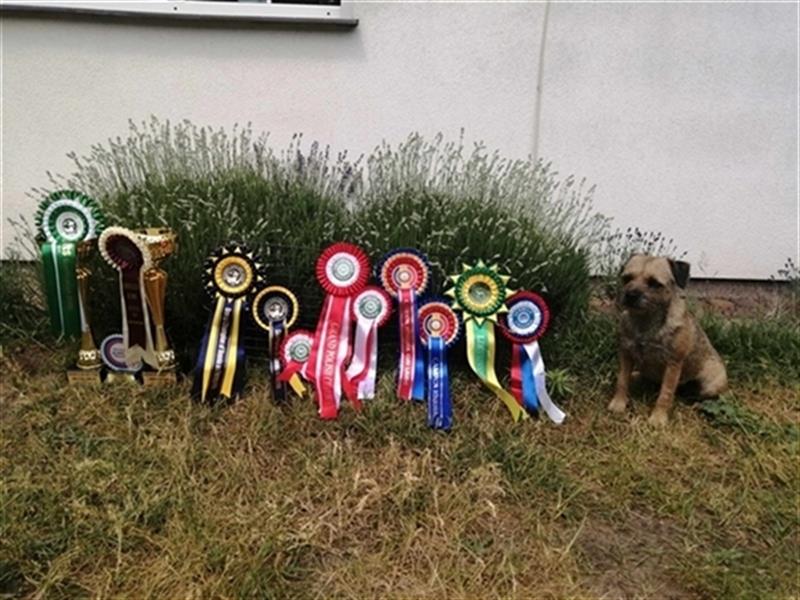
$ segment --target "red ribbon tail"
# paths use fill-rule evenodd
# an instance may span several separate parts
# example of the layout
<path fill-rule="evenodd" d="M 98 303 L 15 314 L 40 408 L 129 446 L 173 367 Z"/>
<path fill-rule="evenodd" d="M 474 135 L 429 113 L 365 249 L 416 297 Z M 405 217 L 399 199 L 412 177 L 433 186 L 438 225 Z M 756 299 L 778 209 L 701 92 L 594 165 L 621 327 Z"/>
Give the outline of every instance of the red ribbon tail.
<path fill-rule="evenodd" d="M 512 358 L 510 376 L 510 389 L 511 393 L 518 402 L 520 406 L 524 406 L 522 384 L 522 377 L 520 355 L 521 347 L 517 344 L 512 344 Z"/>
<path fill-rule="evenodd" d="M 292 376 L 301 371 L 306 363 L 302 363 L 294 361 L 290 361 L 277 377 L 278 381 L 284 382 L 288 382 Z"/>
<path fill-rule="evenodd" d="M 414 326 L 414 291 L 402 289 L 398 294 L 398 305 L 400 345 L 400 361 L 397 386 L 397 394 L 400 399 L 410 400 L 413 394 L 416 342 L 415 338 L 416 332 Z"/>
<path fill-rule="evenodd" d="M 345 395 L 350 402 L 355 404 L 357 400 L 358 390 L 358 383 L 356 378 L 347 378 L 344 367 L 341 374 L 342 380 L 342 388 Z"/>
<path fill-rule="evenodd" d="M 308 360 L 304 369 L 303 367 L 303 374 L 309 382 L 315 383 L 315 376 L 317 357 L 320 351 L 322 334 L 325 323 L 325 317 L 328 311 L 331 296 L 326 296 L 324 300 L 314 335 L 314 338 L 312 343 Z"/>
<path fill-rule="evenodd" d="M 341 392 L 341 372 L 347 353 L 342 356 L 342 343 L 349 339 L 349 321 L 350 298 L 329 296 L 326 300 L 316 336 L 319 340 L 319 344 L 315 343 L 316 354 L 314 366 L 315 387 L 317 392 L 320 417 L 325 420 L 336 419 Z"/>
<path fill-rule="evenodd" d="M 358 376 L 351 379 L 347 378 L 345 372 L 346 370 L 343 364 L 341 371 L 342 385 L 344 393 L 356 411 L 360 411 L 363 405 L 361 401 L 358 397 L 358 385 L 361 379 Z"/>

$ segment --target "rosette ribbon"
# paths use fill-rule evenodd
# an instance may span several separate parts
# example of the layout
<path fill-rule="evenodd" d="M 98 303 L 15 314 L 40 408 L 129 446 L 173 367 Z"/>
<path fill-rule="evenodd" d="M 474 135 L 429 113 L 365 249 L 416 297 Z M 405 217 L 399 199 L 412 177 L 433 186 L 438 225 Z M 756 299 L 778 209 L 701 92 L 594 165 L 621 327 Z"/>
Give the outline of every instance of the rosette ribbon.
<path fill-rule="evenodd" d="M 278 377 L 279 381 L 289 383 L 297 395 L 301 396 L 305 394 L 306 389 L 302 382 L 301 378 L 308 380 L 307 370 L 314 340 L 314 333 L 306 330 L 296 330 L 286 336 L 281 344 L 280 353 L 283 369 Z"/>
<path fill-rule="evenodd" d="M 283 402 L 287 400 L 287 384 L 278 377 L 282 371 L 281 362 L 281 347 L 289 328 L 296 322 L 299 312 L 299 303 L 295 295 L 287 288 L 280 286 L 268 286 L 258 292 L 252 302 L 252 314 L 257 325 L 268 334 L 268 353 L 270 380 L 273 400 Z M 304 387 L 297 376 L 289 381 L 296 392 L 300 386 L 299 396 L 303 393 Z"/>
<path fill-rule="evenodd" d="M 420 338 L 426 351 L 426 396 L 429 427 L 449 431 L 452 427 L 453 413 L 449 385 L 447 349 L 457 342 L 460 331 L 460 321 L 454 310 L 445 302 L 434 300 L 422 304 L 419 310 L 420 326 Z"/>
<path fill-rule="evenodd" d="M 245 366 L 245 349 L 243 336 L 241 332 L 242 316 L 247 306 L 249 297 L 257 286 L 264 281 L 264 267 L 260 258 L 243 244 L 232 242 L 219 247 L 207 260 L 205 266 L 205 288 L 212 298 L 213 305 L 208 323 L 201 344 L 195 369 L 192 396 L 204 402 L 217 399 L 232 400 L 240 394 L 244 386 Z"/>
<path fill-rule="evenodd" d="M 119 272 L 119 283 L 121 302 L 123 343 L 125 350 L 125 360 L 129 367 L 143 361 L 152 366 L 158 368 L 158 359 L 155 347 L 152 328 L 145 287 L 145 275 L 154 265 L 148 245 L 142 237 L 134 231 L 121 227 L 108 227 L 103 231 L 98 241 L 99 250 L 104 260 Z"/>
<path fill-rule="evenodd" d="M 384 290 L 375 286 L 368 286 L 356 296 L 353 302 L 353 315 L 356 321 L 354 345 L 352 358 L 346 372 L 343 383 L 345 392 L 349 400 L 362 400 L 374 398 L 377 369 L 378 345 L 378 329 L 388 321 L 392 311 L 392 300 Z"/>
<path fill-rule="evenodd" d="M 549 324 L 550 316 L 548 306 L 542 297 L 532 292 L 519 291 L 507 300 L 508 312 L 502 316 L 499 325 L 503 334 L 512 344 L 511 391 L 518 402 L 528 413 L 538 413 L 541 409 L 555 424 L 561 424 L 567 415 L 552 401 L 547 391 L 545 367 L 538 341 L 545 332 Z"/>
<path fill-rule="evenodd" d="M 383 257 L 376 270 L 378 279 L 385 290 L 398 301 L 398 317 L 400 344 L 399 363 L 397 382 L 397 394 L 400 399 L 407 400 L 425 400 L 425 371 L 424 352 L 419 340 L 418 305 L 418 298 L 427 288 L 430 277 L 430 268 L 426 258 L 416 250 L 400 248 L 389 252 Z"/>
<path fill-rule="evenodd" d="M 317 279 L 326 294 L 316 330 L 307 373 L 310 379 L 314 382 L 320 417 L 325 420 L 336 419 L 341 402 L 345 374 L 345 365 L 351 354 L 352 306 L 354 299 L 366 286 L 370 273 L 369 259 L 362 249 L 350 243 L 336 243 L 325 249 L 317 260 L 316 267 Z M 350 399 L 356 409 L 360 409 L 360 400 Z"/>
<path fill-rule="evenodd" d="M 462 273 L 452 276 L 453 288 L 449 289 L 445 294 L 453 298 L 453 308 L 462 311 L 467 343 L 467 357 L 471 368 L 478 376 L 504 403 L 515 421 L 527 418 L 527 414 L 520 406 L 514 396 L 504 389 L 499 382 L 494 368 L 496 346 L 494 325 L 499 314 L 507 311 L 505 304 L 507 297 L 513 293 L 506 287 L 510 277 L 499 273 L 497 266 L 488 266 L 479 260 L 475 266 L 463 265 Z"/>
<path fill-rule="evenodd" d="M 58 336 L 75 337 L 89 331 L 88 321 L 83 317 L 86 312 L 79 294 L 76 275 L 78 243 L 96 238 L 104 228 L 105 221 L 98 205 L 94 200 L 77 191 L 64 190 L 52 193 L 40 203 L 36 216 L 36 225 L 42 242 L 40 248 L 43 266 L 45 292 L 52 329 Z"/>

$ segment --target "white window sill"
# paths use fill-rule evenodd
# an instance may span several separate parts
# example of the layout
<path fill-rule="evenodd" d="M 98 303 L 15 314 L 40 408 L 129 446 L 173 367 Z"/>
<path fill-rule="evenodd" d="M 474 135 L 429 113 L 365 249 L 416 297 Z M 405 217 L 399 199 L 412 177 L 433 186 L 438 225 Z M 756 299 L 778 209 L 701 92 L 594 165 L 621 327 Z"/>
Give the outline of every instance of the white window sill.
<path fill-rule="evenodd" d="M 358 20 L 353 16 L 352 4 L 346 0 L 342 0 L 340 5 L 273 4 L 268 2 L 223 2 L 192 0 L 142 0 L 138 1 L 122 0 L 1 0 L 0 7 L 3 13 L 36 13 L 67 14 L 137 18 L 149 17 L 154 18 L 246 21 L 259 22 L 322 24 L 350 27 L 357 26 Z"/>

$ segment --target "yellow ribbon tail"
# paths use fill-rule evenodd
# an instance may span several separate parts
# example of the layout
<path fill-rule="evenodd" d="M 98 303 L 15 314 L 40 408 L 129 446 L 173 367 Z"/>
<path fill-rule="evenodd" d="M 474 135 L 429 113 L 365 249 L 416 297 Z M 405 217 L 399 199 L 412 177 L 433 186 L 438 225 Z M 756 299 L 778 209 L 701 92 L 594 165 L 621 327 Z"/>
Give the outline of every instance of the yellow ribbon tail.
<path fill-rule="evenodd" d="M 239 335 L 242 308 L 244 300 L 241 298 L 234 300 L 232 312 L 232 321 L 225 360 L 224 373 L 220 393 L 224 397 L 231 398 L 233 393 L 234 378 L 237 366 Z"/>
<path fill-rule="evenodd" d="M 300 397 L 304 397 L 306 392 L 306 388 L 301 379 L 297 373 L 296 373 L 289 379 L 289 383 L 295 393 Z"/>
<path fill-rule="evenodd" d="M 201 401 L 205 401 L 214 368 L 216 354 L 220 331 L 220 326 L 225 304 L 225 300 L 222 296 L 218 296 L 214 311 L 214 315 L 211 323 L 203 366 L 201 394 Z"/>

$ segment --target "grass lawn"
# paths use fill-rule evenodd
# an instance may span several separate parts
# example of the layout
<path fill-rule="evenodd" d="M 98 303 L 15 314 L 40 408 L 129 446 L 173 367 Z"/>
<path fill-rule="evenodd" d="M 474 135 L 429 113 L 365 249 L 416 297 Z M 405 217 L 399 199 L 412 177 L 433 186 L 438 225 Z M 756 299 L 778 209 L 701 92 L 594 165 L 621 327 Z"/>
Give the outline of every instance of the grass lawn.
<path fill-rule="evenodd" d="M 66 386 L 61 367 L 66 355 L 29 345 L 24 350 L 7 347 L 2 362 L 0 593 L 13 597 L 309 597 L 430 597 L 783 598 L 800 594 L 799 567 L 798 381 L 766 377 L 734 381 L 732 393 L 704 409 L 679 401 L 668 429 L 654 431 L 645 421 L 655 394 L 639 390 L 627 417 L 613 418 L 604 408 L 611 391 L 607 375 L 578 379 L 562 404 L 571 417 L 562 428 L 541 420 L 514 425 L 501 404 L 467 376 L 454 382 L 456 428 L 449 436 L 426 429 L 423 406 L 402 404 L 393 398 L 391 373 L 383 378 L 379 397 L 359 416 L 346 407 L 338 422 L 320 423 L 309 400 L 281 408 L 267 401 L 262 377 L 252 377 L 248 395 L 231 407 L 212 409 L 190 402 L 187 382 L 174 391 L 152 391 L 118 385 L 97 391 Z"/>

